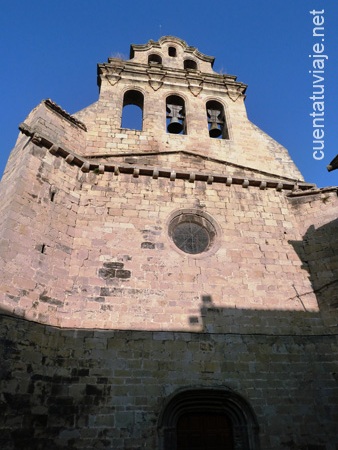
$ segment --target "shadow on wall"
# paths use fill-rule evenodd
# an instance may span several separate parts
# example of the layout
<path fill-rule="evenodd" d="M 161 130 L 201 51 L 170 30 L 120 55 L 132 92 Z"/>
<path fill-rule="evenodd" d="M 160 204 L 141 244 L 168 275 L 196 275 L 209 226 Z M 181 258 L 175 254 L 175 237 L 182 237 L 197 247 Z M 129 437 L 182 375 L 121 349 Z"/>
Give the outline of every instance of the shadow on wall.
<path fill-rule="evenodd" d="M 225 330 L 225 334 L 230 333 L 238 334 L 255 333 L 261 333 L 270 335 L 277 335 L 317 333 L 323 332 L 323 319 L 321 311 L 317 312 L 302 310 L 297 311 L 288 309 L 282 310 L 224 308 L 215 306 L 211 295 L 202 295 L 201 319 L 197 316 L 190 316 L 189 320 L 191 324 L 195 324 L 202 320 L 202 333 L 216 333 L 220 330 Z M 295 302 L 300 303 L 301 299 L 295 297 Z"/>
<path fill-rule="evenodd" d="M 260 428 L 260 440 L 281 436 L 287 442 L 305 443 L 334 441 L 336 435 L 338 388 L 338 376 L 336 364 L 338 357 L 337 335 L 312 334 L 311 324 L 321 321 L 320 314 L 303 311 L 269 311 L 242 310 L 240 320 L 235 310 L 220 311 L 212 306 L 211 297 L 205 297 L 202 312 L 205 332 L 121 331 L 61 329 L 28 321 L 21 318 L 0 314 L 0 449 L 5 450 L 24 449 L 28 450 L 57 449 L 120 448 L 139 449 L 144 447 L 152 449 L 158 448 L 158 418 L 163 411 L 167 398 L 178 390 L 196 388 L 226 389 L 239 394 L 253 410 Z M 231 317 L 235 321 L 258 321 L 257 333 L 213 333 L 208 331 L 220 318 L 220 314 Z M 308 334 L 277 334 L 273 327 L 278 323 L 293 324 L 303 322 L 308 323 Z M 262 448 L 272 448 L 269 440 Z"/>
<path fill-rule="evenodd" d="M 317 298 L 319 308 L 326 326 L 337 326 L 338 312 L 338 218 L 316 229 L 313 225 L 309 227 L 302 241 L 290 241 L 303 264 L 302 268 L 308 271 L 310 281 Z"/>

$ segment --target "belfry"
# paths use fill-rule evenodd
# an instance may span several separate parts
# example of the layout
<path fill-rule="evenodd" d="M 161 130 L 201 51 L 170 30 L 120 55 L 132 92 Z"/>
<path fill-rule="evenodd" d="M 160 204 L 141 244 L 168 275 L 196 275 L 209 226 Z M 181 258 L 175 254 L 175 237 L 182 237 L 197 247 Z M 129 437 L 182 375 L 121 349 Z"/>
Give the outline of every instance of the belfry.
<path fill-rule="evenodd" d="M 246 86 L 233 75 L 215 73 L 214 60 L 177 37 L 165 36 L 156 41 L 131 46 L 130 59 L 110 58 L 98 67 L 99 101 L 72 115 L 50 100 L 43 100 L 19 126 L 20 133 L 0 185 L 0 357 L 0 447 L 4 450 L 70 449 L 231 450 L 333 450 L 338 448 L 338 345 L 337 334 L 338 300 L 337 187 L 319 188 L 304 180 L 285 148 L 248 120 L 245 105 Z"/>

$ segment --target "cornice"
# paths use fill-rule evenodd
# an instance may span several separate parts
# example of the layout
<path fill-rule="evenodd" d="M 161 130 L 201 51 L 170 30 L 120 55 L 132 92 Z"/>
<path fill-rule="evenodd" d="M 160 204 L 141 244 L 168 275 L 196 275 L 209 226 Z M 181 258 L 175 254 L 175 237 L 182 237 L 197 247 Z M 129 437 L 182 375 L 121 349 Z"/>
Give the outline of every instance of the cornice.
<path fill-rule="evenodd" d="M 206 62 L 210 63 L 212 68 L 215 59 L 213 56 L 209 56 L 199 51 L 196 47 L 190 46 L 182 39 L 177 37 L 168 35 L 162 37 L 157 41 L 150 40 L 145 44 L 132 44 L 130 48 L 130 56 L 131 60 L 134 57 L 135 51 L 148 51 L 154 49 L 161 50 L 161 44 L 167 43 L 171 43 L 179 45 L 183 48 L 186 53 L 189 53 Z"/>
<path fill-rule="evenodd" d="M 279 175 L 269 172 L 264 171 L 254 168 L 242 165 L 212 157 L 198 152 L 199 151 L 177 150 L 165 150 L 161 151 L 153 151 L 145 153 L 143 152 L 135 152 L 135 151 L 127 153 L 101 153 L 90 155 L 83 155 L 84 158 L 90 159 L 94 161 L 98 158 L 130 158 L 137 159 L 137 157 L 150 157 L 154 156 L 175 155 L 181 154 L 192 157 L 215 163 L 220 165 L 227 166 L 237 169 L 249 171 L 254 173 L 260 176 L 273 178 L 284 181 L 294 183 L 296 179 L 288 177 L 282 177 Z"/>
<path fill-rule="evenodd" d="M 44 103 L 46 107 L 50 109 L 54 112 L 61 116 L 69 122 L 85 131 L 87 131 L 86 125 L 82 122 L 64 110 L 58 105 L 51 100 L 47 99 L 42 102 L 43 103 Z"/>
<path fill-rule="evenodd" d="M 60 146 L 45 135 L 24 123 L 19 126 L 20 131 L 27 136 L 29 136 L 34 144 L 46 148 L 52 155 L 62 157 L 68 164 L 79 167 L 81 171 L 85 173 L 92 172 L 98 174 L 103 174 L 106 172 L 114 173 L 114 175 L 124 174 L 128 174 L 135 178 L 142 176 L 152 177 L 153 179 L 166 178 L 172 181 L 179 179 L 185 180 L 191 183 L 197 181 L 201 181 L 209 184 L 216 183 L 220 183 L 226 186 L 236 185 L 240 185 L 244 188 L 253 187 L 261 190 L 270 189 L 274 189 L 278 191 L 299 192 L 312 194 L 320 191 L 314 184 L 302 182 L 297 180 L 259 179 L 247 177 L 229 176 L 225 174 L 185 171 L 181 169 L 169 168 L 164 168 L 134 165 L 112 164 L 99 162 L 79 155 L 75 153 L 63 146 Z"/>
<path fill-rule="evenodd" d="M 247 88 L 246 84 L 237 81 L 237 77 L 229 74 L 205 73 L 198 70 L 190 69 L 176 69 L 159 64 L 151 65 L 110 58 L 108 63 L 98 64 L 98 78 L 104 78 L 112 85 L 117 84 L 122 78 L 134 82 L 136 73 L 139 81 L 149 82 L 151 84 L 152 80 L 156 81 L 160 79 L 162 87 L 163 84 L 172 85 L 173 82 L 179 84 L 181 89 L 184 84 L 188 88 L 196 83 L 208 89 L 215 89 L 221 91 L 225 91 L 234 101 L 240 96 L 244 96 Z"/>

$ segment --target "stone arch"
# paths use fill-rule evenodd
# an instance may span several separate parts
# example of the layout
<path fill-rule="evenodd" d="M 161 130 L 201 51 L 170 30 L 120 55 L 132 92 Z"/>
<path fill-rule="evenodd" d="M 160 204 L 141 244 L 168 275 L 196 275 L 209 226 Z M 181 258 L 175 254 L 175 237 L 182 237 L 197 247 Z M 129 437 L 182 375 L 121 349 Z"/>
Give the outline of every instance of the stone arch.
<path fill-rule="evenodd" d="M 177 51 L 176 47 L 175 47 L 172 45 L 168 47 L 168 55 L 171 57 L 176 57 L 177 55 Z"/>
<path fill-rule="evenodd" d="M 189 59 L 185 59 L 184 62 L 184 69 L 188 70 L 190 69 L 197 70 L 198 68 L 197 62 L 195 60 Z"/>
<path fill-rule="evenodd" d="M 144 95 L 140 91 L 133 89 L 129 89 L 124 93 L 123 100 L 122 111 L 121 124 L 121 128 L 141 130 L 143 129 L 143 122 L 144 100 Z"/>
<path fill-rule="evenodd" d="M 229 139 L 229 134 L 228 125 L 223 104 L 218 101 L 214 100 L 208 100 L 206 104 L 206 109 L 208 125 L 209 133 L 210 137 L 214 138 Z M 214 131 L 216 134 L 212 135 Z"/>
<path fill-rule="evenodd" d="M 152 53 L 148 55 L 148 64 L 162 64 L 162 57 L 158 54 Z"/>
<path fill-rule="evenodd" d="M 167 128 L 167 132 L 173 134 L 187 134 L 186 111 L 185 101 L 181 95 L 169 95 L 166 99 L 166 110 Z"/>
<path fill-rule="evenodd" d="M 233 450 L 259 450 L 258 429 L 258 424 L 251 406 L 239 395 L 230 389 L 217 387 L 217 388 L 204 388 L 194 388 L 181 390 L 169 397 L 160 415 L 158 425 L 160 450 L 179 450 L 177 447 L 177 427 L 178 421 L 183 415 L 191 413 L 222 414 L 226 415 L 230 422 L 232 427 L 233 441 Z"/>

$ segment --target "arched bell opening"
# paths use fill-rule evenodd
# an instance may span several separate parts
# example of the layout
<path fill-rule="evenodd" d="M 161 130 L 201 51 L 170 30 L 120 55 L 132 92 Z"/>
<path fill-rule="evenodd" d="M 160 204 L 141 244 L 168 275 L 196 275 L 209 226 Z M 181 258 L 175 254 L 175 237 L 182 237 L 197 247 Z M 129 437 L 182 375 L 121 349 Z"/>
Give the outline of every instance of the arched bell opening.
<path fill-rule="evenodd" d="M 241 396 L 226 388 L 195 388 L 181 391 L 171 397 L 166 403 L 160 415 L 158 423 L 160 450 L 187 450 L 192 448 L 200 450 L 259 450 L 258 427 L 255 416 L 251 407 Z"/>
<path fill-rule="evenodd" d="M 184 100 L 180 96 L 172 95 L 166 98 L 166 118 L 167 132 L 171 134 L 186 134 L 185 108 Z"/>
<path fill-rule="evenodd" d="M 189 69 L 196 70 L 198 69 L 196 61 L 190 59 L 186 59 L 185 61 L 184 59 L 184 69 L 189 70 Z"/>
<path fill-rule="evenodd" d="M 143 130 L 143 117 L 144 97 L 142 93 L 138 91 L 134 90 L 130 90 L 125 92 L 123 100 L 123 108 L 122 113 L 121 128 L 137 130 Z"/>
<path fill-rule="evenodd" d="M 206 107 L 207 118 L 209 134 L 210 138 L 229 139 L 229 135 L 225 117 L 224 108 L 222 104 L 216 101 L 211 100 L 207 102 Z"/>
<path fill-rule="evenodd" d="M 171 57 L 176 57 L 177 55 L 177 51 L 175 47 L 171 46 L 169 46 L 168 51 L 168 55 Z"/>
<path fill-rule="evenodd" d="M 162 64 L 162 59 L 160 55 L 156 54 L 150 54 L 148 57 L 148 64 Z"/>

